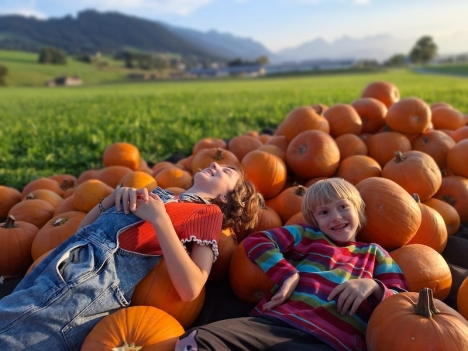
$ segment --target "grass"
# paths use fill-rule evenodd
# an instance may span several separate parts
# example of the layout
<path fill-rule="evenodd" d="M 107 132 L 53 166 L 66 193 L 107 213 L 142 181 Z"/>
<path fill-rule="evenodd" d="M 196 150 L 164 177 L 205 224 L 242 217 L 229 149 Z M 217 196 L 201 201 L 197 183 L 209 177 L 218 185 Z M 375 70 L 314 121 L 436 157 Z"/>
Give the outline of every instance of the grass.
<path fill-rule="evenodd" d="M 349 103 L 358 98 L 366 85 L 375 80 L 391 81 L 398 86 L 402 97 L 417 96 L 429 103 L 444 101 L 466 113 L 468 109 L 468 80 L 461 78 L 418 74 L 404 70 L 387 72 L 352 74 L 252 79 L 238 79 L 178 81 L 114 84 L 61 88 L 29 87 L 12 87 L 0 89 L 0 107 L 2 123 L 0 130 L 0 184 L 21 189 L 27 182 L 38 177 L 61 173 L 70 173 L 77 176 L 87 169 L 101 166 L 100 158 L 106 147 L 113 142 L 124 141 L 132 143 L 139 148 L 143 158 L 151 163 L 160 161 L 175 153 L 189 154 L 196 141 L 204 137 L 218 137 L 226 139 L 250 130 L 260 130 L 265 127 L 276 127 L 292 109 L 298 106 L 322 103 L 330 106 L 337 103 Z"/>

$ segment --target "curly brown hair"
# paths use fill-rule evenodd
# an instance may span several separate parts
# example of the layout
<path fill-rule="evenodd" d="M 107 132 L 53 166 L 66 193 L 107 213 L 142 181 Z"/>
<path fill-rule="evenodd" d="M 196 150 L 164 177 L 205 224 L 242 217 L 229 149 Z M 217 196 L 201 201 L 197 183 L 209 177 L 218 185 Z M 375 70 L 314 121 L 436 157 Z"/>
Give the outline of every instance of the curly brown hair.
<path fill-rule="evenodd" d="M 239 179 L 234 188 L 234 189 L 227 193 L 225 197 L 211 199 L 210 202 L 219 206 L 223 214 L 223 229 L 228 228 L 232 228 L 236 232 L 240 232 L 243 230 L 254 228 L 258 221 L 258 216 L 261 209 L 261 200 L 260 195 L 256 190 L 254 186 L 250 181 L 246 180 L 242 169 L 236 167 L 236 170 L 239 174 Z"/>

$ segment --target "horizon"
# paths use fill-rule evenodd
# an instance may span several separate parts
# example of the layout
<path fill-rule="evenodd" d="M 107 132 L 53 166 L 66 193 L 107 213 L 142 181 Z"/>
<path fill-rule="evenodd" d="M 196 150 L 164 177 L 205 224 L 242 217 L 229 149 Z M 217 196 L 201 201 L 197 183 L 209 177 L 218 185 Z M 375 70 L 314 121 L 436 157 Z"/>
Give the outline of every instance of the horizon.
<path fill-rule="evenodd" d="M 114 12 L 168 24 L 174 26 L 206 32 L 214 30 L 220 33 L 253 40 L 261 44 L 273 53 L 297 47 L 309 42 L 320 39 L 330 44 L 345 37 L 357 39 L 387 35 L 402 40 L 415 40 L 424 35 L 432 36 L 439 47 L 441 54 L 453 52 L 459 48 L 459 52 L 468 51 L 468 41 L 459 42 L 458 38 L 468 34 L 468 28 L 465 24 L 464 14 L 468 13 L 468 2 L 460 0 L 447 0 L 442 4 L 436 0 L 414 0 L 409 3 L 403 0 L 394 0 L 391 4 L 383 0 L 146 0 L 102 1 L 98 4 L 90 0 L 77 0 L 72 3 L 61 0 L 4 0 L 0 6 L 0 15 L 20 15 L 42 19 L 61 18 L 68 16 L 76 17 L 78 13 L 87 10 L 94 10 L 100 12 Z"/>

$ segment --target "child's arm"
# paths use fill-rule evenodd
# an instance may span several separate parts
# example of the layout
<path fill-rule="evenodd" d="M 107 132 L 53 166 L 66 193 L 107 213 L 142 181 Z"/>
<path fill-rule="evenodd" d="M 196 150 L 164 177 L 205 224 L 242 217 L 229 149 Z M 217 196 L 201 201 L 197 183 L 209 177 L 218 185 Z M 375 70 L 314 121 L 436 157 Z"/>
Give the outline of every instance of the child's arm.
<path fill-rule="evenodd" d="M 263 311 L 268 310 L 282 304 L 284 302 L 291 296 L 298 284 L 300 278 L 299 273 L 295 273 L 284 281 L 279 290 L 274 294 L 270 300 L 263 305 Z"/>

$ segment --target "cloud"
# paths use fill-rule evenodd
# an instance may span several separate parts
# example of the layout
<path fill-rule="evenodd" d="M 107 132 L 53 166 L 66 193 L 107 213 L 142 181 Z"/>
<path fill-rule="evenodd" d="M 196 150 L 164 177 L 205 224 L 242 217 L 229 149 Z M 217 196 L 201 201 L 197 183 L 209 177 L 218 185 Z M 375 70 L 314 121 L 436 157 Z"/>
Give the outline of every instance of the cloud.
<path fill-rule="evenodd" d="M 3 6 L 0 6 L 0 14 L 5 15 L 12 15 L 12 14 L 25 16 L 26 17 L 35 17 L 41 19 L 47 18 L 47 15 L 36 9 L 36 1 L 32 0 L 26 1 L 7 1 L 3 3 Z"/>

